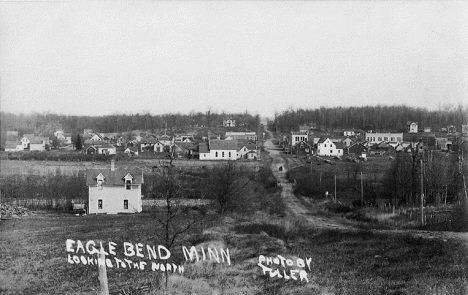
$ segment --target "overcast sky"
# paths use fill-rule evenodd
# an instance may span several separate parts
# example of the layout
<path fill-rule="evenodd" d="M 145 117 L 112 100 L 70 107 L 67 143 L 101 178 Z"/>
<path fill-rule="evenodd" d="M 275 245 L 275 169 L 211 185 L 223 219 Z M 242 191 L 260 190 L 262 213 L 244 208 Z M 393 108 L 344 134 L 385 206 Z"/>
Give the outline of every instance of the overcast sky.
<path fill-rule="evenodd" d="M 468 103 L 468 1 L 208 1 L 166 2 L 156 1 L 70 2 L 0 1 L 0 40 L 1 110 L 13 112 L 50 111 L 66 114 L 101 115 L 114 113 L 147 112 L 157 114 L 171 112 L 205 111 L 209 108 L 215 111 L 242 112 L 246 110 L 266 116 L 289 108 L 313 108 L 321 106 L 348 106 L 405 104 L 433 109 L 450 104 Z"/>

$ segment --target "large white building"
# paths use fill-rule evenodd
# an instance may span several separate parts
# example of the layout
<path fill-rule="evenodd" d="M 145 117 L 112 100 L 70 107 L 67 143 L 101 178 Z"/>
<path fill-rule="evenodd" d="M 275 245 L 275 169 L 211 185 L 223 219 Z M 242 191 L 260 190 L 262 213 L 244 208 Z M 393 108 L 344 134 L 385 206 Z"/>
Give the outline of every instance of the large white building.
<path fill-rule="evenodd" d="M 234 140 L 222 140 L 214 139 L 207 142 L 200 143 L 199 148 L 199 160 L 237 160 L 237 142 Z"/>
<path fill-rule="evenodd" d="M 341 143 L 336 143 L 332 142 L 330 138 L 321 138 L 317 144 L 317 155 L 320 156 L 343 156 L 344 151 L 343 146 Z"/>
<path fill-rule="evenodd" d="M 373 143 L 390 142 L 402 142 L 403 140 L 403 133 L 366 133 L 365 137 L 366 141 L 373 144 Z"/>
<path fill-rule="evenodd" d="M 141 191 L 141 186 L 144 182 L 143 177 L 143 171 L 136 169 L 129 169 L 115 168 L 113 161 L 110 169 L 88 169 L 86 175 L 86 183 L 88 186 L 89 192 L 88 213 L 93 214 L 106 213 L 106 214 L 129 213 L 136 213 L 142 211 Z"/>

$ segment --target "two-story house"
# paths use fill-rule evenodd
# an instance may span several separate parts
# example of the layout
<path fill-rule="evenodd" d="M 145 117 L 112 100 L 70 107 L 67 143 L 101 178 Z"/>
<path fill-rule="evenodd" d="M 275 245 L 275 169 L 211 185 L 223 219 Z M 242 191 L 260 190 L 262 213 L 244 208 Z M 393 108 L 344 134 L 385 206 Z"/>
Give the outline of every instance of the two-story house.
<path fill-rule="evenodd" d="M 330 138 L 321 138 L 317 144 L 317 155 L 322 156 L 342 156 L 343 154 L 343 145 L 340 143 L 335 143 L 330 140 Z"/>
<path fill-rule="evenodd" d="M 115 168 L 115 162 L 112 160 L 110 169 L 88 169 L 86 173 L 86 185 L 88 186 L 89 194 L 88 206 L 89 214 L 95 214 L 104 213 L 108 214 L 127 213 L 136 213 L 142 211 L 141 190 L 141 186 L 144 182 L 142 170 L 136 169 Z"/>

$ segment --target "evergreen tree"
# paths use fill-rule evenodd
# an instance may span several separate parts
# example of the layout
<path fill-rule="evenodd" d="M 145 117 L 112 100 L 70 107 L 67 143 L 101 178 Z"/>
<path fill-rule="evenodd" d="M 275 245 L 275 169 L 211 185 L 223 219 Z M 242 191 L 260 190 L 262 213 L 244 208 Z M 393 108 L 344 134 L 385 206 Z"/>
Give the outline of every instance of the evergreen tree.
<path fill-rule="evenodd" d="M 80 150 L 82 149 L 82 145 L 81 138 L 78 133 L 76 140 L 75 145 L 76 150 Z"/>

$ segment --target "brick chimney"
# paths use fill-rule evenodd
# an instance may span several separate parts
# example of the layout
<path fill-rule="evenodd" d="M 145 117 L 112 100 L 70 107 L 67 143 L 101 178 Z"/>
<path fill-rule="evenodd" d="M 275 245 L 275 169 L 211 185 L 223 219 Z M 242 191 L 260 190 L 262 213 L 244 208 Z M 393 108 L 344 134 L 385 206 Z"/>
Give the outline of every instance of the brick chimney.
<path fill-rule="evenodd" d="M 111 160 L 111 171 L 115 171 L 115 160 Z"/>

